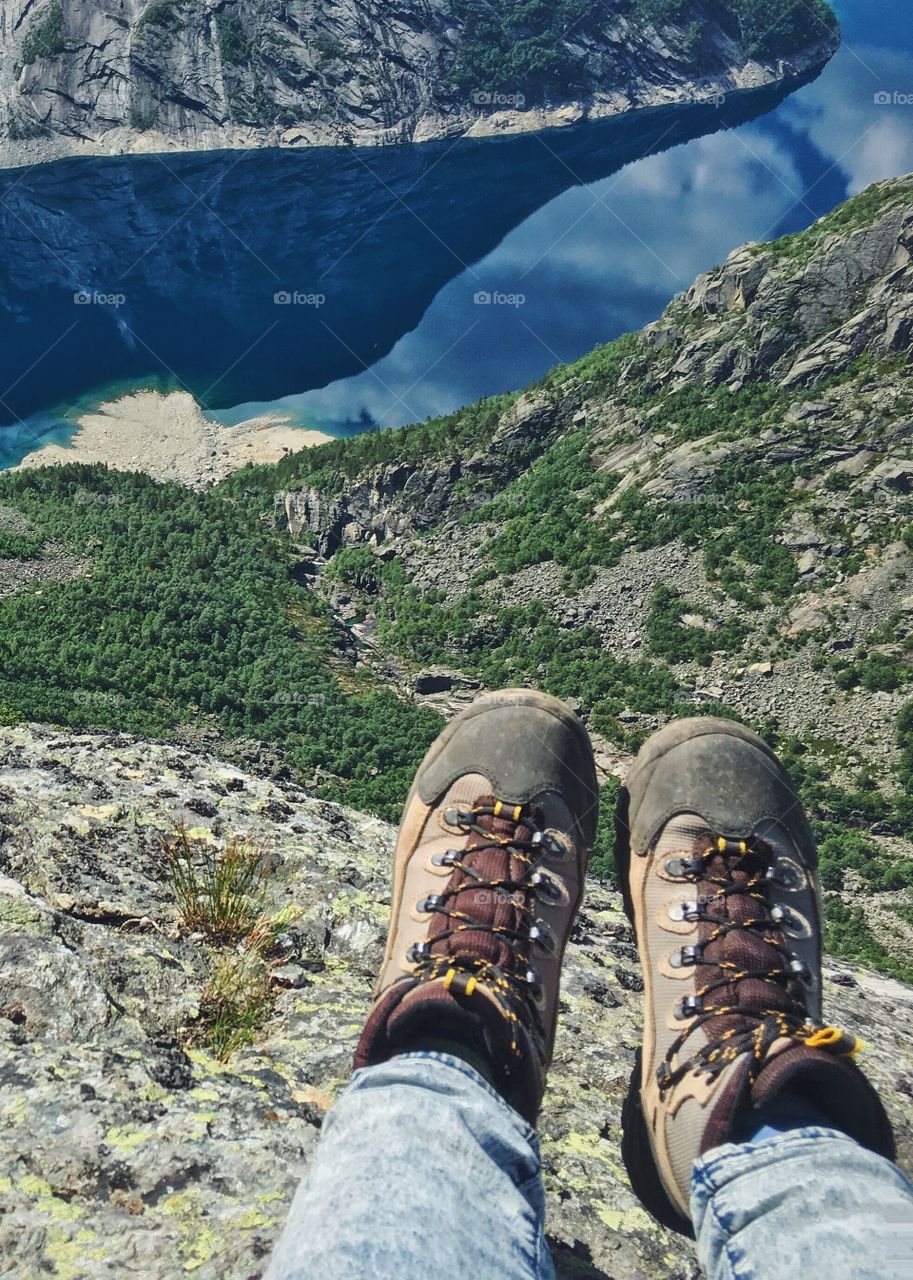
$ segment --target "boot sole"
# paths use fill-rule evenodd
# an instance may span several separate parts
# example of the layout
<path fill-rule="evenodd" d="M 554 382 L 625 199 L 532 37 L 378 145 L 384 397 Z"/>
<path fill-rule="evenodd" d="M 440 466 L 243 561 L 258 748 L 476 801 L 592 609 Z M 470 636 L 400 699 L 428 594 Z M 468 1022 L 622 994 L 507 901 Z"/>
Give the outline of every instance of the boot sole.
<path fill-rule="evenodd" d="M 738 722 L 714 717 L 693 717 L 682 720 L 674 721 L 652 735 L 643 746 L 630 770 L 625 783 L 620 789 L 615 815 L 615 866 L 622 894 L 625 913 L 632 925 L 636 923 L 629 883 L 630 855 L 629 833 L 630 829 L 630 784 L 636 776 L 653 767 L 671 750 L 694 737 L 714 733 L 721 733 L 740 738 L 765 753 L 773 763 L 780 767 L 778 757 L 758 735 Z"/>
<path fill-rule="evenodd" d="M 510 705 L 517 706 L 532 706 L 547 712 L 572 728 L 588 751 L 592 753 L 592 746 L 584 725 L 565 703 L 551 695 L 524 688 L 517 688 L 483 694 L 450 721 L 431 745 L 416 772 L 416 782 L 428 765 L 432 763 L 466 722 L 496 706 Z"/>

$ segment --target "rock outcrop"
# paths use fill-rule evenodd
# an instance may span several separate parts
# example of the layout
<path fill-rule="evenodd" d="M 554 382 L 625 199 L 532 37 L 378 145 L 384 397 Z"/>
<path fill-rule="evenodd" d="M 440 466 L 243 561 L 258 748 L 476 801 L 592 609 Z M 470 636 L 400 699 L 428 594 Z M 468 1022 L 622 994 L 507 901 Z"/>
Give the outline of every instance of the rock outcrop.
<path fill-rule="evenodd" d="M 833 52 L 839 37 L 819 4 L 807 38 L 783 47 L 752 50 L 729 6 L 703 1 L 688 8 L 688 21 L 652 22 L 632 0 L 604 0 L 556 34 L 552 78 L 529 85 L 519 72 L 500 94 L 472 73 L 471 54 L 479 45 L 467 24 L 478 7 L 441 0 L 408 0 L 392 9 L 376 0 L 314 5 L 297 0 L 278 6 L 266 0 L 192 4 L 185 0 L 124 0 L 115 10 L 95 0 L 4 0 L 0 7 L 0 166 L 70 155 L 258 146 L 373 145 L 460 135 L 480 136 L 565 125 L 648 106 L 709 100 L 743 89 L 787 81 L 821 65 Z M 539 35 L 532 25 L 517 38 Z"/>
<path fill-rule="evenodd" d="M 466 457 L 458 456 L 437 463 L 433 460 L 390 464 L 330 497 L 316 488 L 277 491 L 274 497 L 278 517 L 294 538 L 303 532 L 314 535 L 321 555 L 330 556 L 341 547 L 367 541 L 377 546 L 410 533 L 431 530 L 452 509 L 454 485 L 462 481 L 468 510 L 482 502 L 492 487 L 507 483 L 524 469 L 525 460 L 540 450 L 560 432 L 562 419 L 555 406 L 534 396 L 523 396 L 506 412 L 487 446 Z M 474 487 L 480 496 L 473 499 Z"/>
<path fill-rule="evenodd" d="M 314 799 L 285 780 L 252 774 L 202 752 L 110 734 L 76 734 L 25 726 L 0 731 L 0 1244 L 8 1273 L 24 1279 L 48 1274 L 87 1280 L 125 1273 L 151 1279 L 252 1280 L 261 1275 L 299 1179 L 313 1154 L 325 1112 L 345 1080 L 385 936 L 393 829 L 375 819 Z M 564 1280 L 694 1280 L 698 1273 L 691 1247 L 657 1227 L 632 1197 L 619 1156 L 621 1105 L 639 1036 L 641 979 L 632 938 L 616 892 L 593 882 L 569 950 L 554 1070 L 542 1120 L 549 1237 Z M 181 822 L 200 841 L 241 835 L 269 845 L 274 866 L 265 911 L 284 920 L 280 960 L 273 970 L 274 998 L 250 1044 L 222 1062 L 200 1042 L 201 1005 L 213 962 L 212 948 L 181 925 L 160 842 Z M 871 1042 L 864 1060 L 897 1125 L 903 1161 L 913 1158 L 913 994 L 899 984 L 854 967 L 826 962 L 826 1015 Z"/>

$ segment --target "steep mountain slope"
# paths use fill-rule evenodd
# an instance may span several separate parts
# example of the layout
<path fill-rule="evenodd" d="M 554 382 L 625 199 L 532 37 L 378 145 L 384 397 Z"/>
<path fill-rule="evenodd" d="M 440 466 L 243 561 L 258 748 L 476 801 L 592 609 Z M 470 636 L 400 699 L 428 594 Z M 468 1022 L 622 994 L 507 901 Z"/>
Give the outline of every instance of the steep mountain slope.
<path fill-rule="evenodd" d="M 150 1280 L 255 1280 L 281 1227 L 294 1189 L 314 1150 L 325 1111 L 346 1078 L 387 928 L 392 829 L 376 819 L 313 798 L 285 779 L 244 771 L 207 753 L 113 734 L 76 734 L 21 727 L 0 730 L 0 1244 L 8 1274 L 23 1280 L 49 1275 L 75 1280 L 134 1274 Z M 621 1104 L 639 1036 L 640 975 L 618 895 L 592 883 L 568 956 L 555 1063 L 541 1126 L 550 1236 L 561 1280 L 697 1280 L 692 1248 L 654 1225 L 629 1191 L 619 1156 Z M 259 935 L 272 937 L 252 1027 L 240 1005 L 251 970 L 237 965 L 251 950 L 216 944 L 179 922 L 179 906 L 160 843 L 183 821 L 199 849 L 238 834 L 269 850 L 271 866 Z M 828 960 L 825 987 L 827 1017 L 860 1032 L 871 1045 L 863 1060 L 893 1115 L 904 1161 L 913 1159 L 913 994 L 898 983 Z M 228 963 L 234 997 L 227 1024 L 214 1021 L 216 977 Z M 240 1046 L 223 1062 L 226 1033 L 240 1031 Z"/>
<path fill-rule="evenodd" d="M 706 0 L 685 6 L 678 0 L 562 0 L 558 3 L 492 3 L 488 0 L 408 0 L 393 8 L 373 0 L 339 0 L 335 2 L 248 0 L 200 4 L 185 0 L 127 0 L 114 10 L 98 0 L 4 0 L 0 7 L 0 166 L 71 154 L 269 145 L 368 144 L 538 128 L 678 100 L 688 101 L 789 79 L 823 64 L 838 41 L 835 19 L 824 0 L 789 0 L 771 21 L 769 6 L 759 0 Z"/>
<path fill-rule="evenodd" d="M 913 672 L 911 489 L 913 482 L 913 180 L 880 183 L 800 235 L 739 250 L 672 303 L 660 321 L 551 374 L 521 396 L 488 402 L 445 420 L 332 445 L 232 479 L 229 490 L 274 501 L 278 522 L 324 557 L 322 588 L 365 645 L 364 662 L 395 655 L 413 667 L 441 663 L 491 686 L 526 679 L 578 700 L 592 730 L 606 739 L 606 772 L 623 770 L 623 754 L 670 713 L 723 706 L 754 723 L 785 750 L 820 823 L 837 945 L 856 946 L 873 929 L 863 952 L 910 974 L 913 806 L 904 789 L 911 772 L 909 715 L 897 724 Z"/>

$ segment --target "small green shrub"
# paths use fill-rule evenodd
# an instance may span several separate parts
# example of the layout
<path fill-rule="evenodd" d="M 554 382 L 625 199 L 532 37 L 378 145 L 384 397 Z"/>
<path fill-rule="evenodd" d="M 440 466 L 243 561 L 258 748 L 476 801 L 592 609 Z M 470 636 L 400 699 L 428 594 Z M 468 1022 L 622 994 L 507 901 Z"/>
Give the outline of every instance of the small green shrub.
<path fill-rule="evenodd" d="M 913 965 L 893 957 L 873 935 L 861 908 L 847 905 L 836 894 L 826 894 L 824 903 L 826 925 L 825 948 L 830 954 L 892 975 L 907 983 L 913 982 Z"/>
<path fill-rule="evenodd" d="M 157 124 L 159 116 L 159 107 L 153 104 L 144 109 L 137 106 L 132 106 L 130 112 L 130 126 L 141 133 L 151 129 Z"/>
<path fill-rule="evenodd" d="M 240 19 L 235 15 L 217 14 L 216 23 L 221 61 L 223 65 L 244 67 L 250 62 L 254 49 L 253 43 L 245 31 Z"/>
<path fill-rule="evenodd" d="M 201 995 L 199 1019 L 190 1038 L 202 1043 L 220 1060 L 226 1060 L 239 1049 L 252 1042 L 274 1002 L 271 980 L 273 969 L 257 949 L 244 947 L 237 951 L 226 951 L 216 957 L 212 973 Z"/>
<path fill-rule="evenodd" d="M 501 0 L 497 4 L 484 0 L 453 0 L 453 13 L 462 24 L 462 38 L 448 77 L 452 83 L 465 90 L 523 92 L 537 97 L 550 90 L 559 94 L 566 92 L 587 76 L 586 63 L 582 53 L 565 42 L 565 35 L 572 31 L 579 36 L 586 33 L 586 18 L 592 15 L 598 20 L 594 0 Z"/>
<path fill-rule="evenodd" d="M 63 10 L 61 0 L 52 0 L 45 13 L 37 17 L 29 28 L 23 41 L 20 56 L 21 61 L 24 66 L 30 65 L 40 58 L 55 58 L 65 49 L 65 42 L 63 38 Z"/>
<path fill-rule="evenodd" d="M 737 23 L 742 44 L 750 55 L 757 57 L 769 57 L 798 52 L 832 33 L 838 23 L 832 7 L 823 0 L 727 0 L 727 6 Z"/>
<path fill-rule="evenodd" d="M 182 826 L 163 846 L 169 879 L 179 905 L 183 922 L 190 931 L 202 933 L 213 943 L 232 944 L 247 936 L 262 915 L 266 879 L 272 868 L 265 849 L 238 837 L 232 837 L 221 848 L 215 848 L 206 841 L 192 838 Z"/>
<path fill-rule="evenodd" d="M 614 845 L 615 839 L 615 812 L 621 785 L 617 778 L 610 777 L 600 786 L 598 823 L 588 870 L 589 874 L 600 880 L 615 885 Z"/>
<path fill-rule="evenodd" d="M 329 35 L 324 33 L 319 33 L 314 41 L 314 48 L 321 58 L 328 60 L 338 59 L 344 55 L 344 48 L 336 39 Z"/>
<path fill-rule="evenodd" d="M 691 5 L 688 0 L 634 0 L 631 9 L 631 17 L 638 23 L 647 23 L 656 26 L 679 21 L 686 16 Z"/>
<path fill-rule="evenodd" d="M 683 624 L 683 615 L 695 612 L 680 593 L 660 583 L 654 590 L 650 600 L 646 624 L 646 637 L 653 654 L 671 663 L 691 661 L 706 665 L 710 663 L 714 652 L 720 651 L 731 652 L 740 648 L 748 633 L 747 625 L 736 619 L 729 619 L 716 629 L 709 631 L 697 626 Z"/>
<path fill-rule="evenodd" d="M 901 657 L 860 650 L 852 660 L 833 659 L 832 665 L 835 672 L 835 681 L 839 688 L 846 690 L 859 687 L 869 692 L 892 692 L 899 689 L 913 678 L 912 656 L 909 661 Z"/>
<path fill-rule="evenodd" d="M 337 552 L 329 563 L 325 575 L 328 580 L 347 584 L 360 590 L 372 592 L 376 591 L 383 563 L 367 546 L 360 544 L 342 548 Z"/>
<path fill-rule="evenodd" d="M 151 0 L 140 16 L 137 22 L 137 29 L 158 28 L 162 31 L 175 35 L 180 29 L 182 22 L 181 10 L 189 4 L 192 0 Z"/>
<path fill-rule="evenodd" d="M 41 557 L 43 546 L 43 539 L 38 536 L 0 530 L 0 559 L 37 559 Z"/>
<path fill-rule="evenodd" d="M 466 518 L 472 521 L 497 521 L 501 527 L 487 548 L 491 563 L 499 573 L 507 575 L 534 564 L 551 561 L 564 567 L 569 587 L 583 586 L 596 566 L 616 563 L 620 551 L 614 528 L 591 517 L 594 506 L 614 489 L 618 481 L 617 475 L 597 472 L 591 458 L 588 432 L 579 429 L 564 436 L 546 450 L 519 479 L 507 485 L 496 498 Z"/>

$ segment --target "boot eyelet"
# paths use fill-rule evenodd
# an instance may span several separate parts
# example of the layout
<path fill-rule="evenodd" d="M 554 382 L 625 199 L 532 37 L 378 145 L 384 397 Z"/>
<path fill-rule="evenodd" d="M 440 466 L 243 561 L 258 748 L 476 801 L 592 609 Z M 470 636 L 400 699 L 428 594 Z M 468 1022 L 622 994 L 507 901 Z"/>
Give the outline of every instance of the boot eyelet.
<path fill-rule="evenodd" d="M 704 1011 L 701 997 L 694 995 L 689 995 L 683 997 L 673 1008 L 673 1015 L 676 1020 L 681 1021 L 687 1020 L 700 1014 Z"/>
<path fill-rule="evenodd" d="M 441 896 L 433 894 L 424 898 L 417 903 L 416 910 L 420 913 L 429 914 L 439 910 L 442 903 Z"/>
<path fill-rule="evenodd" d="M 569 852 L 564 843 L 548 832 L 536 831 L 533 835 L 531 841 L 532 845 L 541 851 L 541 855 L 558 860 L 562 860 L 566 858 Z"/>
<path fill-rule="evenodd" d="M 457 809 L 456 807 L 450 806 L 443 811 L 442 816 L 443 823 L 447 826 L 460 829 L 464 829 L 472 823 L 474 819 L 474 815 L 465 811 Z"/>
<path fill-rule="evenodd" d="M 534 995 L 538 995 L 541 990 L 541 981 L 538 973 L 532 968 L 528 968 L 524 976 L 524 979 Z"/>
<path fill-rule="evenodd" d="M 544 951 L 549 954 L 555 954 L 557 945 L 553 935 L 546 925 L 541 921 L 536 921 L 529 930 L 529 938 Z"/>
<path fill-rule="evenodd" d="M 669 957 L 668 961 L 671 967 L 676 969 L 696 966 L 701 957 L 701 948 L 698 946 L 687 946 L 682 948 L 677 952 L 672 953 Z"/>
<path fill-rule="evenodd" d="M 411 964 L 415 964 L 431 955 L 431 944 L 427 942 L 414 943 L 408 950 L 406 957 L 407 961 Z"/>
<path fill-rule="evenodd" d="M 781 905 L 775 905 L 770 912 L 770 921 L 775 924 L 780 924 L 787 928 L 794 923 L 793 918 L 789 910 Z"/>
<path fill-rule="evenodd" d="M 692 901 L 671 905 L 668 909 L 668 915 L 670 919 L 677 922 L 688 921 L 698 921 L 701 917 L 701 910 L 700 903 Z"/>
<path fill-rule="evenodd" d="M 791 860 L 780 859 L 768 869 L 764 877 L 767 882 L 773 883 L 789 891 L 794 891 L 802 887 L 803 879 L 800 868 Z"/>
<path fill-rule="evenodd" d="M 454 865 L 454 863 L 460 859 L 461 855 L 460 850 L 449 849 L 441 853 L 434 854 L 431 859 L 432 865 L 442 867 L 449 867 Z"/>
<path fill-rule="evenodd" d="M 539 896 L 554 902 L 561 900 L 563 895 L 560 886 L 549 876 L 537 870 L 530 878 L 530 884 Z"/>
<path fill-rule="evenodd" d="M 692 878 L 698 875 L 702 869 L 702 863 L 700 859 L 671 858 L 665 864 L 665 873 L 672 878 Z"/>
<path fill-rule="evenodd" d="M 811 981 L 811 971 L 802 959 L 797 956 L 793 956 L 789 964 L 788 969 L 791 976 L 805 983 Z"/>
<path fill-rule="evenodd" d="M 799 882 L 795 870 L 789 865 L 774 864 L 769 867 L 763 877 L 764 882 L 788 889 L 793 889 L 797 887 Z"/>

